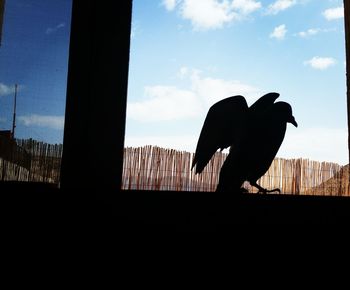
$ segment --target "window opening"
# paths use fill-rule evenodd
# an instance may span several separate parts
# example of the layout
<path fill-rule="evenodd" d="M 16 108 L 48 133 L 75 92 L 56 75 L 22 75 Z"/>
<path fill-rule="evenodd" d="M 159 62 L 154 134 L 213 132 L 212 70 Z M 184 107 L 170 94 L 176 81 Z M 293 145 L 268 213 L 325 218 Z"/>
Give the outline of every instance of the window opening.
<path fill-rule="evenodd" d="M 72 0 L 51 1 L 41 0 L 0 0 L 0 180 L 31 181 L 47 182 L 58 184 L 60 177 L 60 169 L 62 149 L 64 117 L 67 81 L 68 55 Z"/>
<path fill-rule="evenodd" d="M 289 102 L 300 126 L 296 129 L 288 126 L 285 138 L 274 162 L 267 174 L 259 181 L 269 187 L 280 187 L 283 193 L 299 194 L 348 195 L 348 169 L 346 96 L 344 10 L 342 1 L 325 2 L 313 1 L 302 2 L 290 1 L 287 6 L 281 6 L 278 1 L 221 1 L 209 0 L 196 3 L 192 1 L 157 1 L 151 4 L 135 0 L 133 6 L 128 96 L 123 175 L 123 189 L 132 189 L 213 191 L 216 187 L 219 171 L 227 153 L 217 153 L 202 175 L 194 175 L 190 168 L 197 140 L 208 108 L 218 100 L 234 95 L 243 94 L 249 104 L 265 93 L 272 91 L 280 93 L 280 100 Z"/>

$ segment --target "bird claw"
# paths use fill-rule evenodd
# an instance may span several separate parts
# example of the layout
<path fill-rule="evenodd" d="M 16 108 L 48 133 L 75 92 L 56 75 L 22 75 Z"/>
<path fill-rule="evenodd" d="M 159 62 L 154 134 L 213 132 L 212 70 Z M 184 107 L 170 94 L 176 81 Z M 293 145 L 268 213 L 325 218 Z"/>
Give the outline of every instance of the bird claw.
<path fill-rule="evenodd" d="M 274 188 L 276 189 L 269 190 L 262 188 L 256 193 L 261 194 L 265 194 L 274 192 L 278 192 L 280 195 L 281 191 L 279 188 Z"/>
<path fill-rule="evenodd" d="M 279 193 L 280 195 L 281 191 L 279 188 L 275 188 L 277 189 L 272 190 L 272 192 L 276 192 L 275 191 Z"/>
<path fill-rule="evenodd" d="M 281 191 L 279 188 L 274 188 L 276 189 L 268 190 L 266 191 L 270 193 L 274 192 L 278 192 L 280 195 Z"/>

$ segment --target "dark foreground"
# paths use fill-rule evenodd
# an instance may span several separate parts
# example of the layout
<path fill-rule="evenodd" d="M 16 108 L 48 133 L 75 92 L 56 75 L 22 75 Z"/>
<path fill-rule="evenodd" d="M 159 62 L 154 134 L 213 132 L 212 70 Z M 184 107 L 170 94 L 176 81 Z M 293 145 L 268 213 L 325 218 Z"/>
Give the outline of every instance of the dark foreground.
<path fill-rule="evenodd" d="M 92 192 L 66 192 L 48 184 L 32 183 L 19 183 L 5 182 L 0 185 L 2 211 L 5 225 L 15 228 L 32 228 L 38 230 L 56 229 L 72 230 L 86 227 L 96 226 L 101 229 L 105 228 L 112 232 L 153 230 L 162 231 L 204 231 L 229 230 L 231 225 L 242 224 L 350 224 L 350 198 L 344 197 L 303 196 L 281 195 L 241 195 L 233 193 L 220 194 L 214 193 L 183 192 L 125 191 L 110 193 L 106 191 Z"/>

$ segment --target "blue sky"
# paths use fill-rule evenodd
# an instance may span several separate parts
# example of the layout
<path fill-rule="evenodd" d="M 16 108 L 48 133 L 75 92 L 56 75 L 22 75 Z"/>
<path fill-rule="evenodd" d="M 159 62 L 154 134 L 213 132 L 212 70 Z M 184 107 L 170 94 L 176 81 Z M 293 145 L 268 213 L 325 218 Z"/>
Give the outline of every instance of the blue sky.
<path fill-rule="evenodd" d="M 273 91 L 280 93 L 280 99 L 288 102 L 292 105 L 299 127 L 288 126 L 286 136 L 277 156 L 291 158 L 303 157 L 323 161 L 333 161 L 342 164 L 348 163 L 345 97 L 345 52 L 342 1 L 338 0 L 226 0 L 134 0 L 130 58 L 126 141 L 125 146 L 155 145 L 193 152 L 207 111 L 212 104 L 231 95 L 241 94 L 245 96 L 249 104 L 265 93 Z M 32 138 L 52 143 L 62 143 L 63 133 L 71 8 L 71 0 L 6 0 L 2 45 L 0 49 L 0 129 L 11 129 L 14 84 L 19 83 L 16 138 Z"/>
<path fill-rule="evenodd" d="M 280 99 L 290 103 L 299 127 L 288 126 L 285 139 L 278 153 L 278 157 L 295 158 L 301 157 L 322 161 L 331 161 L 343 164 L 348 164 L 347 142 L 344 19 L 341 0 L 235 0 L 231 1 L 203 0 L 134 0 L 130 60 L 126 140 L 126 146 L 155 145 L 193 152 L 206 114 L 210 106 L 218 100 L 241 93 L 250 105 L 263 94 L 273 91 L 280 93 Z"/>
<path fill-rule="evenodd" d="M 67 71 L 71 8 L 71 0 L 48 1 L 44 0 L 6 0 L 2 44 L 0 48 L 0 130 L 12 129 L 12 121 L 14 86 L 16 82 L 19 86 L 17 104 L 17 119 L 16 138 L 32 138 L 52 143 L 62 143 L 65 105 Z"/>

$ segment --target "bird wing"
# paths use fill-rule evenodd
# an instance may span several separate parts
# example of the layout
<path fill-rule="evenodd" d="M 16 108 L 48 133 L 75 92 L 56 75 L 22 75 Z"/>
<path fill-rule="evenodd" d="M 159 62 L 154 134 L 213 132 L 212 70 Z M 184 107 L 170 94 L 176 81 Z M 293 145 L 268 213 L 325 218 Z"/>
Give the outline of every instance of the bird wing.
<path fill-rule="evenodd" d="M 273 109 L 275 106 L 275 100 L 279 97 L 279 93 L 268 93 L 257 100 L 254 104 L 249 107 L 247 117 L 244 121 L 244 126 L 239 135 L 239 142 L 234 143 L 233 146 L 221 169 L 217 191 L 237 191 L 247 178 L 256 182 L 257 178 L 256 177 L 260 178 L 260 173 L 265 171 L 265 166 L 267 170 L 275 155 L 276 151 L 275 147 L 279 147 L 278 142 L 271 145 L 269 138 L 266 140 L 266 132 L 269 128 L 271 121 L 267 121 L 275 115 Z M 276 138 L 276 136 L 272 136 L 272 140 Z"/>
<path fill-rule="evenodd" d="M 284 102 L 276 102 L 262 114 L 256 118 L 254 128 L 250 128 L 254 132 L 254 137 L 258 140 L 264 140 L 264 142 L 259 142 L 258 146 L 247 142 L 247 150 L 250 156 L 246 156 L 250 163 L 254 165 L 249 168 L 247 175 L 249 181 L 254 183 L 262 176 L 266 173 L 274 159 L 283 141 L 286 131 L 287 120 L 292 116 L 290 105 Z"/>
<path fill-rule="evenodd" d="M 268 109 L 273 105 L 275 101 L 279 96 L 279 94 L 274 92 L 269 93 L 264 95 L 260 98 L 253 104 L 249 107 L 250 114 L 258 114 L 262 113 L 267 109 Z"/>
<path fill-rule="evenodd" d="M 226 148 L 232 145 L 236 140 L 243 122 L 248 112 L 248 104 L 243 96 L 238 95 L 224 99 L 214 104 L 209 110 L 205 119 L 198 141 L 194 158 L 192 164 L 192 170 L 196 165 L 196 173 L 201 173 L 212 157 L 217 150 Z"/>

